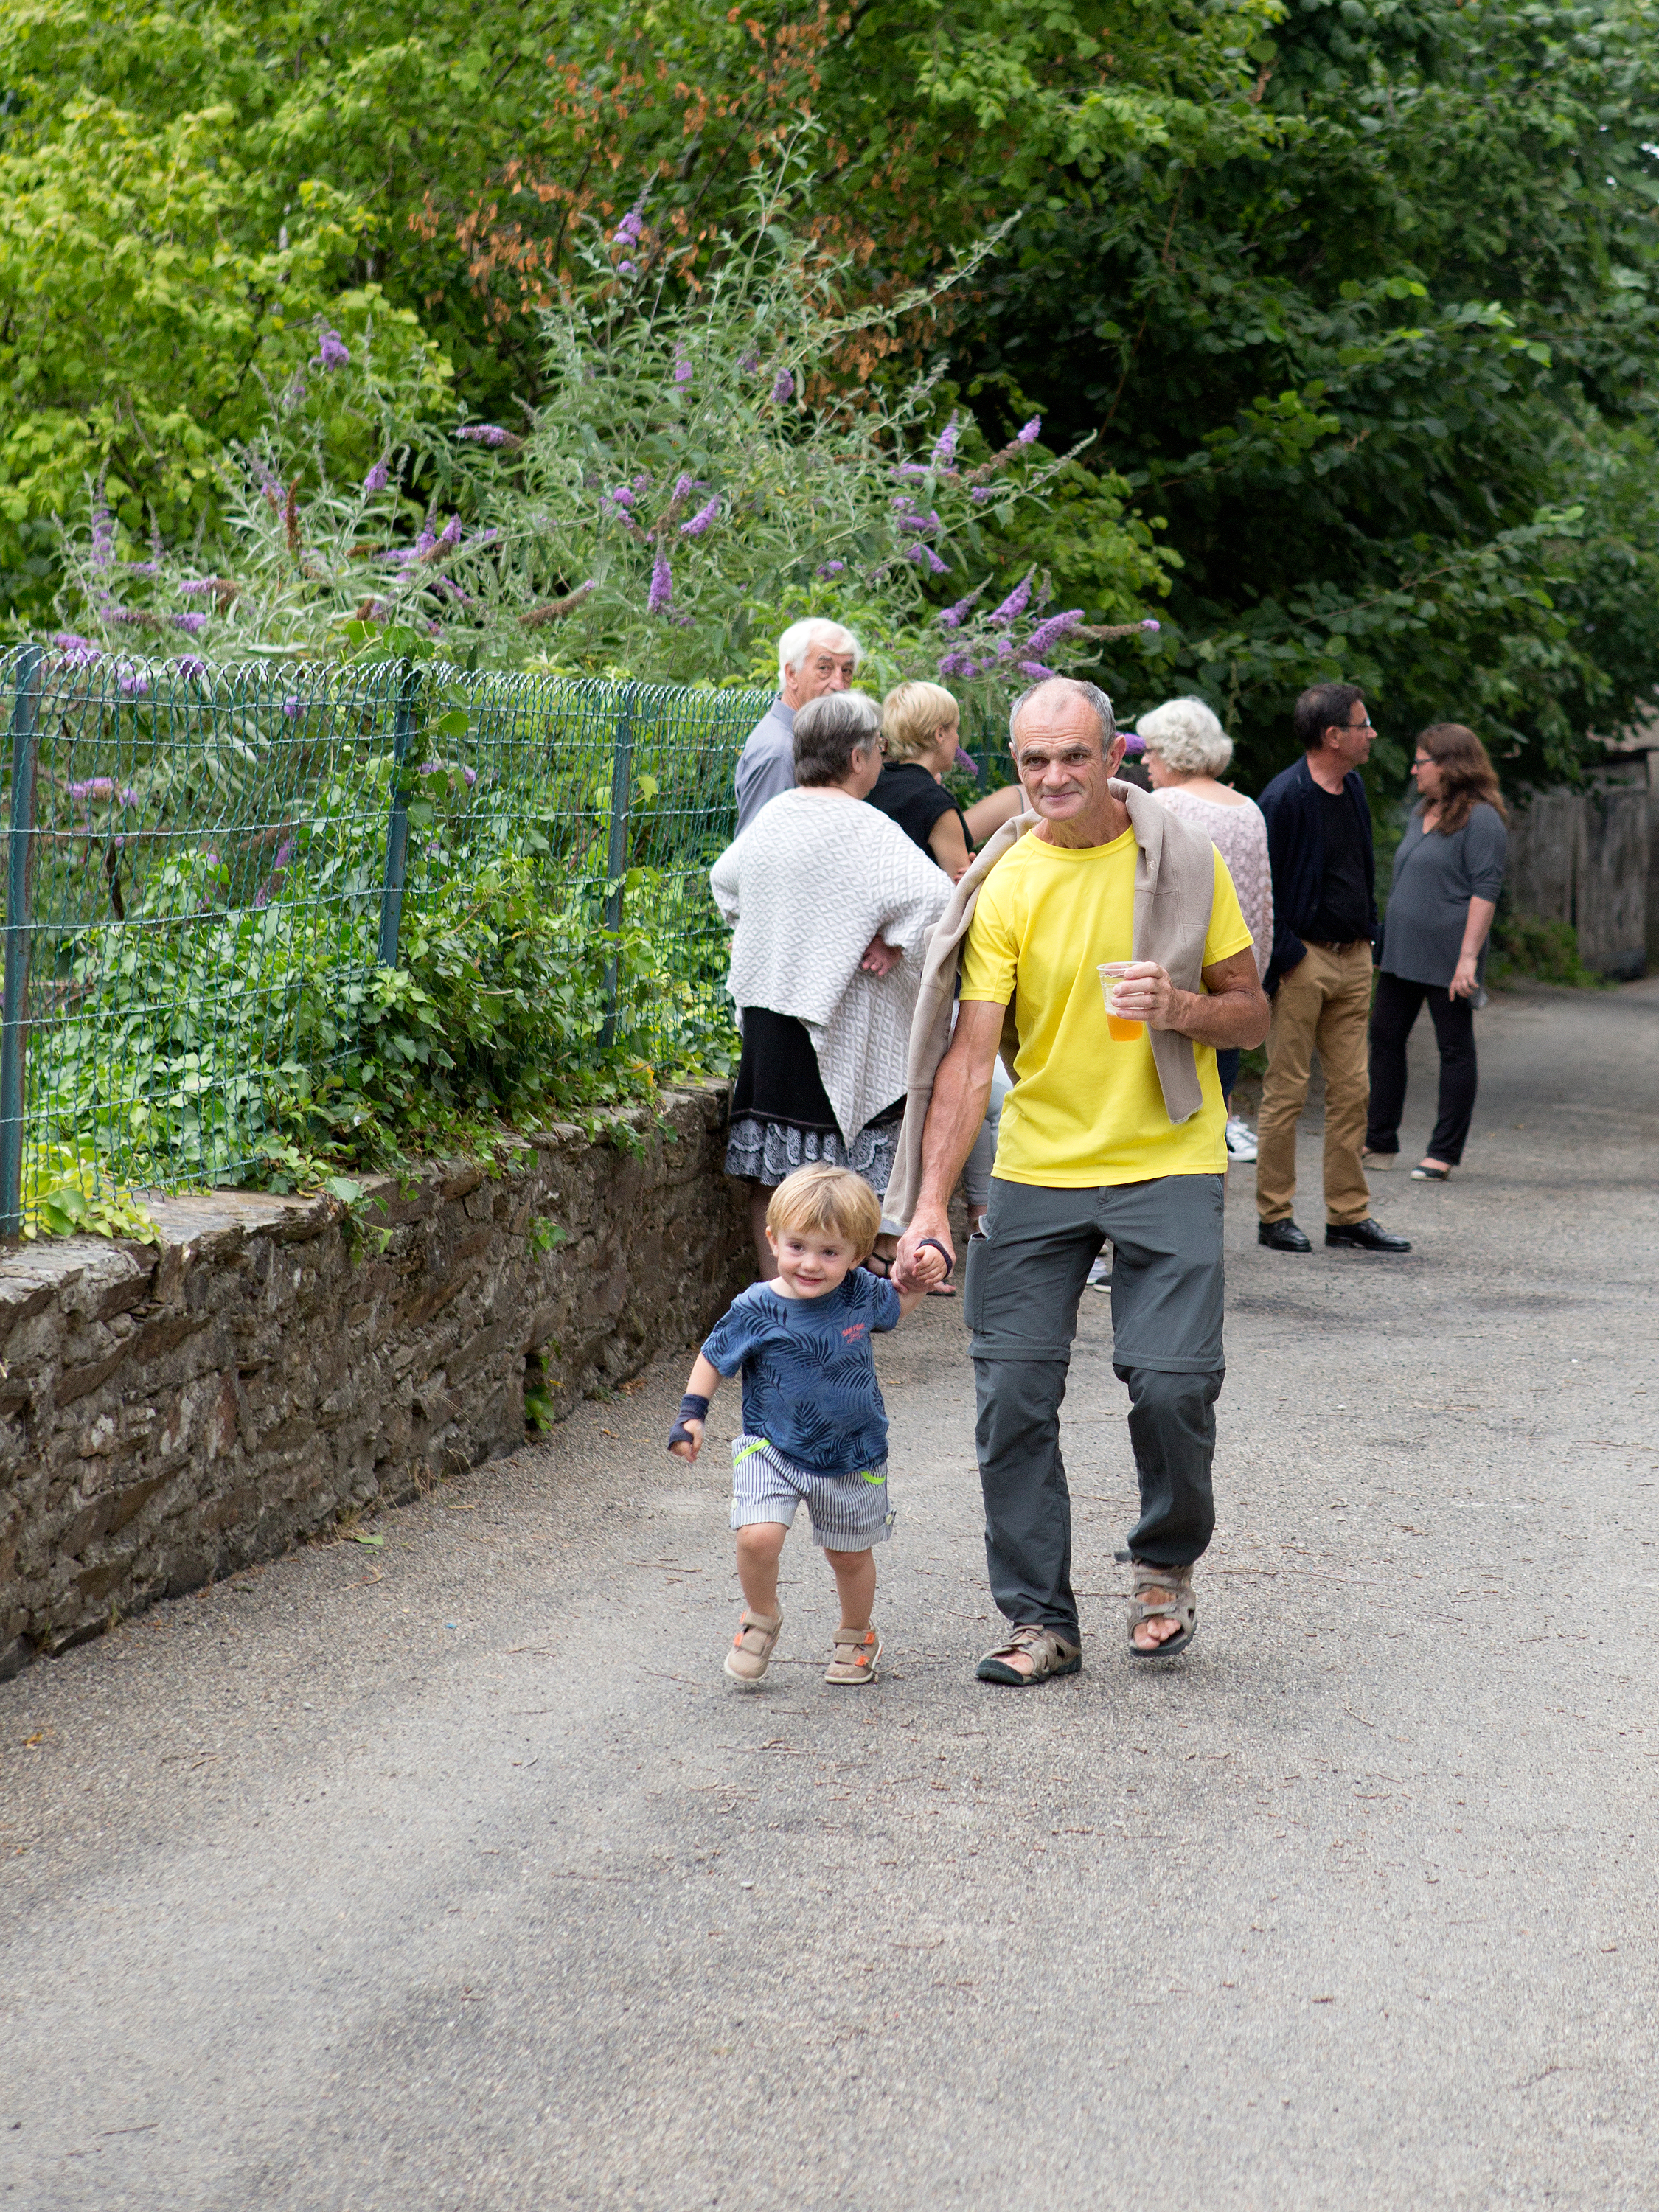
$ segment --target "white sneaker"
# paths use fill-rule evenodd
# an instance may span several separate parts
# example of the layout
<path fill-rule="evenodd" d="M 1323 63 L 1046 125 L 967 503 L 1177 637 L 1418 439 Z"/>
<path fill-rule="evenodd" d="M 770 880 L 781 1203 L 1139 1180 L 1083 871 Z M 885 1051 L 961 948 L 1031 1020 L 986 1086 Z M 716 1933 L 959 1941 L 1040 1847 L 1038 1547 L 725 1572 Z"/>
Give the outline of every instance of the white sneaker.
<path fill-rule="evenodd" d="M 1086 1287 L 1104 1292 L 1110 1292 L 1112 1259 L 1109 1250 L 1101 1254 L 1091 1265 L 1086 1280 Z"/>
<path fill-rule="evenodd" d="M 1254 1164 L 1258 1158 L 1258 1147 L 1256 1136 L 1242 1119 L 1234 1116 L 1227 1121 L 1225 1130 L 1225 1142 L 1230 1159 L 1241 1164 Z"/>

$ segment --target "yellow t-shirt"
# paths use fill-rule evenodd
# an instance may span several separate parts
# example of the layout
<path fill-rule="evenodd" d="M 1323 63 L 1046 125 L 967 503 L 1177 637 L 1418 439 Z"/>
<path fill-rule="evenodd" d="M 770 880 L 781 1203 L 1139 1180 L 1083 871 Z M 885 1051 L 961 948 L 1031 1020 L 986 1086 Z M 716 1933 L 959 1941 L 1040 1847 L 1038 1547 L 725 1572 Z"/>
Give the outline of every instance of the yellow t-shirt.
<path fill-rule="evenodd" d="M 1006 1005 L 1016 997 L 1020 1047 L 1001 1117 L 994 1174 L 1018 1183 L 1072 1188 L 1127 1183 L 1172 1175 L 1218 1173 L 1225 1168 L 1224 1115 L 1212 1047 L 1194 1045 L 1204 1104 L 1187 1122 L 1173 1126 L 1167 1114 L 1147 1033 L 1124 1043 L 1110 1038 L 1098 963 L 1131 960 L 1136 844 L 1132 830 L 1106 846 L 1079 849 L 1057 847 L 1029 832 L 995 867 L 980 890 L 962 962 L 960 999 Z M 1206 967 L 1252 945 L 1229 872 L 1217 851 L 1213 904 L 1202 958 Z"/>

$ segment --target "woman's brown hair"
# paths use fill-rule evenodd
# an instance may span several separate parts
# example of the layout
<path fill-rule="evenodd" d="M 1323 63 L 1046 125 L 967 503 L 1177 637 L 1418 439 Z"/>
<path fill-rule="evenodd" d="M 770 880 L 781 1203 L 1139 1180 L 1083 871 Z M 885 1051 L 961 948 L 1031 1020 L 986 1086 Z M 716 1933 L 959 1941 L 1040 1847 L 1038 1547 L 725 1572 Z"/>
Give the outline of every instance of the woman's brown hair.
<path fill-rule="evenodd" d="M 1482 743 L 1471 729 L 1459 724 L 1445 723 L 1428 726 L 1415 741 L 1442 771 L 1443 782 L 1437 829 L 1449 836 L 1465 826 L 1475 805 L 1483 801 L 1491 805 L 1507 823 L 1508 814 L 1495 771 Z"/>

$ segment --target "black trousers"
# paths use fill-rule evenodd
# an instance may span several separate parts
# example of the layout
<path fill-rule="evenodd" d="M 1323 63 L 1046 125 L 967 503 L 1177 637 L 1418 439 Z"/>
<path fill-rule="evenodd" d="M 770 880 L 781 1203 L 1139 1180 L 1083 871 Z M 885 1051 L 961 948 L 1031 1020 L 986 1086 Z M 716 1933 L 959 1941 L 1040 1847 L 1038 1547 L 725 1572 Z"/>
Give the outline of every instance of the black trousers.
<path fill-rule="evenodd" d="M 1452 1165 L 1460 1164 L 1470 1127 L 1478 1082 L 1473 1006 L 1468 998 L 1452 999 L 1447 988 L 1405 980 L 1385 971 L 1378 974 L 1370 1025 L 1370 1095 L 1366 1149 L 1387 1154 L 1399 1151 L 1399 1127 L 1407 1088 L 1407 1042 L 1424 1001 L 1428 1002 L 1440 1056 L 1438 1116 L 1426 1155 Z"/>

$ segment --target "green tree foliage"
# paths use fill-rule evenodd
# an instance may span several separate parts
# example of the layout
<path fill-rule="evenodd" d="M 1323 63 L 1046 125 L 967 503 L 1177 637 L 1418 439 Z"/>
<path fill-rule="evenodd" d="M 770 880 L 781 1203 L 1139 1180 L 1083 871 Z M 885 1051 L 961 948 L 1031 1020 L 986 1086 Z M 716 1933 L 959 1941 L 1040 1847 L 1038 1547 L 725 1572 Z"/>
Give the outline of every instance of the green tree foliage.
<path fill-rule="evenodd" d="M 939 313 L 903 315 L 824 366 L 854 388 L 900 390 L 948 357 L 935 419 L 971 407 L 990 445 L 1037 413 L 1057 453 L 1090 438 L 1047 505 L 987 545 L 1000 571 L 1052 568 L 1059 601 L 1109 614 L 1130 542 L 1173 581 L 1158 659 L 1109 653 L 1103 672 L 1132 708 L 1170 688 L 1203 689 L 1240 732 L 1247 777 L 1279 763 L 1288 705 L 1304 682 L 1340 670 L 1369 685 L 1391 740 L 1435 714 L 1473 720 L 1522 776 L 1569 768 L 1586 724 L 1615 725 L 1655 684 L 1650 423 L 1659 57 L 1654 0 L 1218 0 L 873 1 L 844 9 L 782 0 L 728 14 L 676 1 L 531 18 L 501 3 L 165 5 L 136 17 L 108 0 L 37 0 L 0 21 L 0 375 L 9 398 L 0 454 L 6 569 L 40 576 L 68 479 L 108 456 L 125 528 L 142 542 L 150 502 L 173 521 L 210 503 L 215 466 L 289 376 L 315 352 L 319 315 L 345 333 L 397 311 L 429 345 L 434 419 L 446 364 L 470 413 L 514 425 L 514 401 L 548 402 L 538 317 L 645 189 L 658 270 L 695 303 L 749 183 L 812 117 L 822 176 L 796 234 L 854 259 L 858 292 L 888 307 L 1002 218 L 1019 218 L 1000 256 Z M 98 268 L 121 246 L 130 281 L 106 303 Z M 60 307 L 48 281 L 72 229 L 74 278 Z"/>

